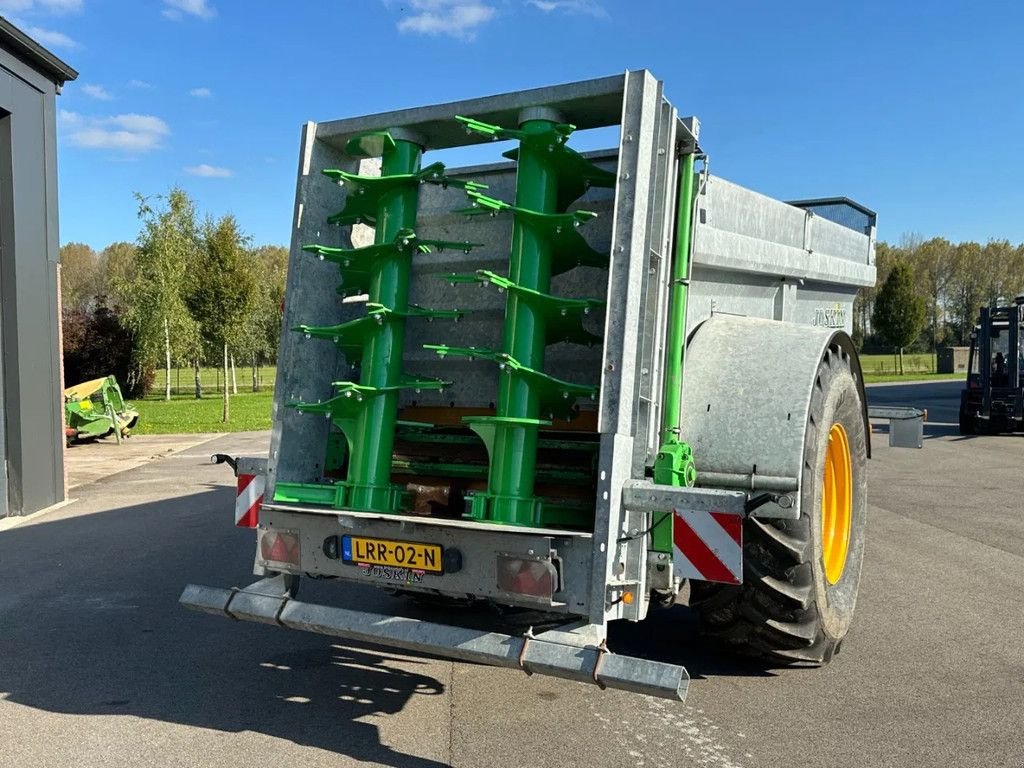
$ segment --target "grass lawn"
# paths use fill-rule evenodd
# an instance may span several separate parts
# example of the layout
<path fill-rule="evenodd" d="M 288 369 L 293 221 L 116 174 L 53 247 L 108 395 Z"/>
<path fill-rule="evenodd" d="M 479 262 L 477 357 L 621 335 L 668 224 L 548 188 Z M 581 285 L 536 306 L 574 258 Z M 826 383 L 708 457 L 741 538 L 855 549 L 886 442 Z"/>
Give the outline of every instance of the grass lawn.
<path fill-rule="evenodd" d="M 960 373 L 942 374 L 935 373 L 936 367 L 935 355 L 930 353 L 904 354 L 904 373 L 901 377 L 897 372 L 897 358 L 891 354 L 869 354 L 861 355 L 860 359 L 866 383 L 896 382 L 918 380 L 947 380 L 964 378 L 964 374 Z"/>
<path fill-rule="evenodd" d="M 191 395 L 194 390 L 194 369 L 190 368 L 171 368 L 172 394 L 182 394 Z M 200 369 L 200 380 L 204 389 L 204 396 L 207 391 L 211 393 L 220 391 L 219 387 L 224 382 L 220 368 L 205 367 Z M 240 396 L 243 390 L 251 392 L 252 380 L 252 368 L 244 365 L 236 366 L 236 377 Z M 273 389 L 276 378 L 276 366 L 270 365 L 258 368 L 261 389 Z M 163 394 L 165 385 L 165 370 L 160 368 L 155 371 L 155 378 L 150 392 L 159 396 Z"/>
<path fill-rule="evenodd" d="M 270 429 L 273 391 L 267 390 L 258 393 L 244 392 L 240 387 L 239 394 L 230 398 L 230 423 L 221 422 L 222 410 L 222 400 L 219 395 L 211 394 L 198 401 L 192 395 L 174 395 L 171 401 L 166 401 L 158 396 L 151 396 L 143 400 L 132 401 L 140 414 L 140 420 L 133 431 L 137 434 L 162 434 L 251 431 Z"/>
<path fill-rule="evenodd" d="M 869 384 L 876 383 L 899 382 L 926 381 L 961 380 L 965 379 L 965 375 L 961 373 L 943 374 L 928 373 L 916 374 L 912 373 L 908 370 L 905 375 L 891 374 L 874 374 L 865 372 L 864 377 L 865 383 Z"/>

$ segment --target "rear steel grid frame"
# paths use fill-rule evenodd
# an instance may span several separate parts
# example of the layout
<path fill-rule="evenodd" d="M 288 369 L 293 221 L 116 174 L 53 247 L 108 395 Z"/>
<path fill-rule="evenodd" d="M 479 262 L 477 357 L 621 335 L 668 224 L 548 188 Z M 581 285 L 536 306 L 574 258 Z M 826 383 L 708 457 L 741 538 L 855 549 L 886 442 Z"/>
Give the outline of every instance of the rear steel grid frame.
<path fill-rule="evenodd" d="M 586 599 L 586 619 L 598 627 L 615 618 L 641 619 L 646 614 L 646 564 L 644 538 L 629 538 L 630 529 L 643 530 L 647 512 L 626 511 L 622 501 L 623 484 L 643 475 L 646 454 L 652 452 L 648 427 L 661 399 L 661 350 L 656 329 L 665 310 L 664 300 L 652 301 L 655 312 L 645 302 L 629 301 L 631 296 L 664 295 L 668 224 L 662 214 L 672 194 L 676 112 L 663 98 L 662 84 L 644 70 L 613 77 L 474 100 L 304 126 L 300 159 L 284 330 L 294 325 L 298 311 L 306 318 L 337 305 L 333 275 L 301 250 L 302 245 L 319 237 L 320 224 L 337 205 L 336 199 L 318 199 L 314 180 L 320 168 L 331 167 L 365 173 L 367 166 L 344 156 L 340 150 L 351 136 L 367 130 L 401 128 L 416 130 L 433 150 L 484 142 L 461 129 L 452 118 L 459 113 L 497 124 L 513 124 L 520 110 L 534 106 L 554 107 L 580 130 L 618 125 L 620 133 L 607 297 L 608 305 L 623 310 L 606 314 L 598 415 L 600 446 L 591 565 L 593 587 Z M 318 482 L 322 474 L 322 459 L 313 448 L 326 441 L 326 421 L 301 417 L 284 406 L 291 400 L 315 401 L 329 396 L 328 388 L 299 375 L 297 371 L 335 369 L 337 353 L 327 345 L 309 345 L 284 332 L 276 385 L 265 519 L 296 512 L 271 501 L 278 476 L 296 482 Z M 345 519 L 347 510 L 303 508 L 304 513 L 322 513 Z M 637 598 L 631 604 L 618 599 L 624 591 L 633 591 Z M 341 235 L 342 247 L 351 242 L 350 230 Z M 301 430 L 302 440 L 282 439 Z M 644 397 L 642 432 L 639 398 Z M 461 169 L 452 167 L 449 174 L 457 177 Z"/>

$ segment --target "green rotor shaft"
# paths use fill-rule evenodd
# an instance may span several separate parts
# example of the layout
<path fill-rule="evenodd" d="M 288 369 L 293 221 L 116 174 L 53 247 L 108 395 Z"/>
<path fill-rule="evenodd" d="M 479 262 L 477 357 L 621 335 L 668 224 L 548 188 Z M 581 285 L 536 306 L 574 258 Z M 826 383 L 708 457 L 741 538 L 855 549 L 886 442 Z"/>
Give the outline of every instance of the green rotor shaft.
<path fill-rule="evenodd" d="M 503 423 L 499 421 L 496 426 L 488 490 L 493 497 L 491 516 L 495 521 L 516 524 L 534 523 L 534 488 L 539 425 L 534 423 Z M 540 308 L 513 291 L 508 291 L 504 332 L 504 351 L 521 364 L 537 370 L 543 369 L 546 334 L 545 317 Z M 544 293 L 549 292 L 552 267 L 550 239 L 518 216 L 513 226 L 509 279 L 520 286 Z M 558 201 L 557 177 L 543 148 L 523 141 L 519 150 L 515 204 L 517 208 L 544 213 L 556 213 Z M 501 375 L 497 406 L 498 418 L 537 420 L 547 415 L 541 413 L 538 389 L 527 379 L 511 375 Z M 528 120 L 519 127 L 525 133 L 550 131 L 554 123 L 544 120 Z"/>
<path fill-rule="evenodd" d="M 401 314 L 407 312 L 412 253 L 396 250 L 372 266 L 369 283 L 369 301 L 400 313 L 387 315 L 366 338 L 362 358 L 360 384 L 382 390 L 358 415 L 353 436 L 348 478 L 351 488 L 349 502 L 351 508 L 372 511 L 394 511 L 396 494 L 390 482 L 399 393 L 395 388 L 402 383 L 402 366 L 406 319 Z M 375 244 L 392 243 L 401 230 L 412 230 L 416 224 L 419 185 L 402 185 L 382 194 L 378 205 Z M 397 139 L 383 150 L 381 176 L 416 173 L 420 166 L 423 148 L 411 141 Z"/>

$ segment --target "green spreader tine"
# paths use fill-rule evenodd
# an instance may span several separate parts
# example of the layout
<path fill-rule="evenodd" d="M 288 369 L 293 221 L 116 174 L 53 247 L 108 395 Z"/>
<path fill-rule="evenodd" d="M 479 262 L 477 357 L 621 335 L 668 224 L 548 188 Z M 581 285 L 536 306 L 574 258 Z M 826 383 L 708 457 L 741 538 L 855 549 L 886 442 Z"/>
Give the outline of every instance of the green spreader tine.
<path fill-rule="evenodd" d="M 326 169 L 321 172 L 348 190 L 345 205 L 342 211 L 329 217 L 327 222 L 342 226 L 363 223 L 375 225 L 383 197 L 399 190 L 410 190 L 424 183 L 436 184 L 445 188 L 452 186 L 471 192 L 485 189 L 486 185 L 445 176 L 445 164 L 438 162 L 417 171 L 376 176 L 364 176 L 337 169 Z"/>
<path fill-rule="evenodd" d="M 500 290 L 514 292 L 533 304 L 546 316 L 546 333 L 545 338 L 547 343 L 564 342 L 592 345 L 601 338 L 585 330 L 582 326 L 582 318 L 596 309 L 604 308 L 604 300 L 586 298 L 582 299 L 564 298 L 526 288 L 515 283 L 507 278 L 487 270 L 479 270 L 472 274 L 449 274 L 445 279 L 452 284 L 476 282 L 493 284 Z"/>
<path fill-rule="evenodd" d="M 469 117 L 456 115 L 455 119 L 466 127 L 467 133 L 474 133 L 485 136 L 494 140 L 514 140 L 530 142 L 534 141 L 544 143 L 552 141 L 564 143 L 575 129 L 574 125 L 562 123 L 548 123 L 549 129 L 545 131 L 526 132 L 521 130 L 504 128 Z"/>

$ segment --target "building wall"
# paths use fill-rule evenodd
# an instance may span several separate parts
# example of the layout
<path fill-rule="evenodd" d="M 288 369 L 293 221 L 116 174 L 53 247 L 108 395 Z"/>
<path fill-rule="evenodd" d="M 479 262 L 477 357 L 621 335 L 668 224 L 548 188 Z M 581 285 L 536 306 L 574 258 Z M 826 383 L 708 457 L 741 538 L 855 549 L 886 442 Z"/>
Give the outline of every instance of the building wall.
<path fill-rule="evenodd" d="M 58 278 L 59 251 L 57 221 L 55 104 L 57 90 L 53 81 L 7 51 L 0 48 L 0 516 L 30 514 L 64 499 L 62 384 L 60 380 Z"/>

